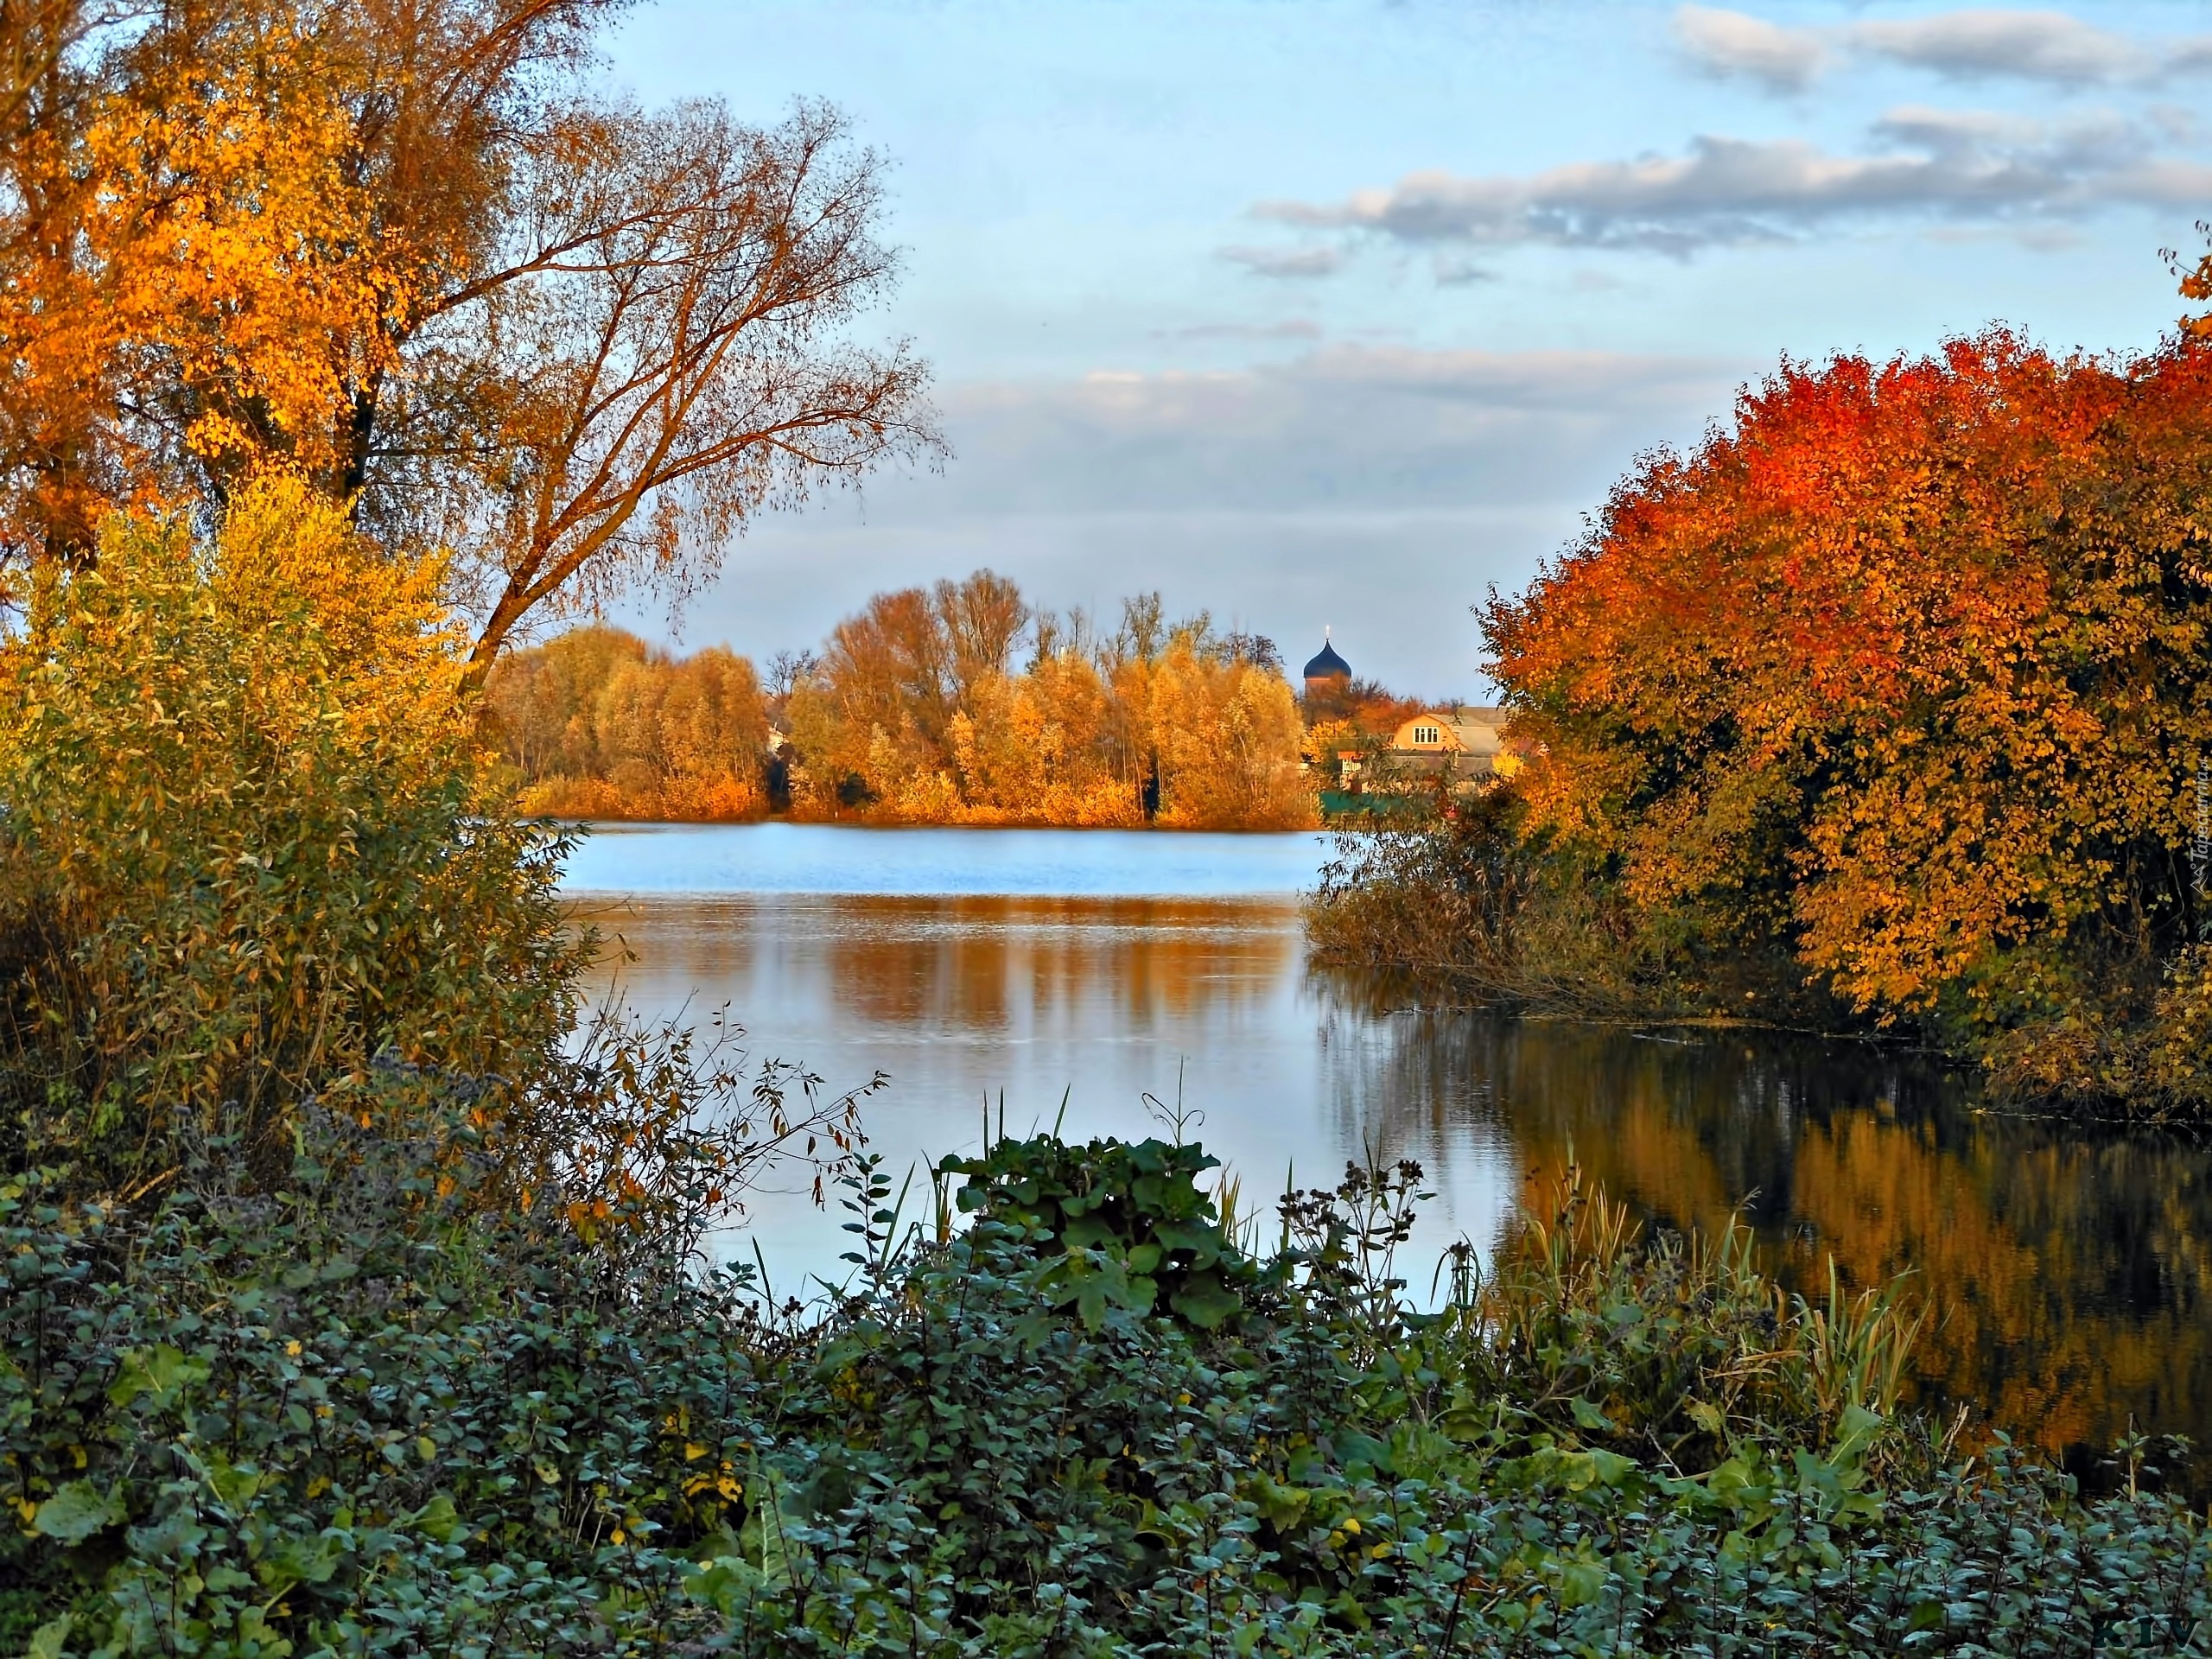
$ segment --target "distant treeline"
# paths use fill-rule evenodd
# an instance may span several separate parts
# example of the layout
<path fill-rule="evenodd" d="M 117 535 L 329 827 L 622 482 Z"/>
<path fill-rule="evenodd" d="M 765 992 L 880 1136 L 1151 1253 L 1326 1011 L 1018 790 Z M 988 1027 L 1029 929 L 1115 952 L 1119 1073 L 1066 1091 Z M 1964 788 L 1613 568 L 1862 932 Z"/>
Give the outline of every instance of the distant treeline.
<path fill-rule="evenodd" d="M 616 628 L 582 627 L 500 660 L 487 680 L 486 716 L 507 761 L 521 774 L 525 812 L 569 817 L 703 820 L 741 820 L 763 812 L 770 729 L 766 702 L 752 663 L 721 648 L 709 648 L 679 660 Z"/>
<path fill-rule="evenodd" d="M 1205 612 L 1170 622 L 1157 593 L 1125 601 L 1110 633 L 1079 608 L 1064 616 L 1030 606 L 1013 582 L 984 570 L 963 581 L 880 594 L 836 627 L 820 653 L 779 654 L 764 687 L 749 661 L 717 648 L 678 659 L 611 627 L 583 627 L 502 660 L 486 686 L 487 721 L 522 782 L 526 810 L 567 817 L 733 820 L 783 810 L 802 817 L 905 823 L 1279 829 L 1313 823 L 1315 804 L 1300 767 L 1304 723 L 1274 643 L 1256 634 L 1217 632 Z"/>

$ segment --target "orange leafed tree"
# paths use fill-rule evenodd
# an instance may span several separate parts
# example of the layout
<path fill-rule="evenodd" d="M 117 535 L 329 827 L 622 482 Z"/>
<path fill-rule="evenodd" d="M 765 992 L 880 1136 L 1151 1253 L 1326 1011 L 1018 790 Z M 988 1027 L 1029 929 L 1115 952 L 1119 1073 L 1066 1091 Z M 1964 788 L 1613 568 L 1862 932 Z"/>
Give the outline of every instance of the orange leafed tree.
<path fill-rule="evenodd" d="M 633 635 L 607 627 L 586 627 L 502 658 L 492 671 L 482 702 L 486 722 L 523 785 L 518 803 L 524 811 L 575 818 L 728 821 L 755 817 L 766 808 L 762 783 L 769 736 L 765 706 L 751 663 L 715 646 L 679 659 L 652 650 Z"/>
<path fill-rule="evenodd" d="M 1483 617 L 1497 676 L 1546 760 L 1524 781 L 1531 830 L 1571 851 L 1660 935 L 1719 945 L 1749 937 L 1777 940 L 1851 1003 L 1883 1018 L 1939 1012 L 1982 1028 L 2040 1031 L 2140 1014 L 2161 995 L 2162 975 L 2205 919 L 2188 860 L 2200 770 L 2212 757 L 2206 628 L 2212 620 L 2212 354 L 2185 342 L 2133 361 L 2056 357 L 1995 331 L 1921 359 L 1789 365 L 1740 400 L 1735 424 L 1688 454 L 1653 455 L 1618 487 L 1592 534 L 1517 599 L 1492 599 Z"/>
<path fill-rule="evenodd" d="M 0 37 L 17 83 L 7 89 L 16 119 L 0 137 L 1 326 L 16 369 L 0 392 L 0 533 L 17 557 L 83 557 L 107 508 L 193 499 L 275 457 L 327 474 L 340 436 L 331 417 L 352 384 L 395 367 L 394 345 L 375 325 L 384 312 L 409 304 L 423 276 L 418 255 L 380 222 L 376 198 L 350 168 L 353 129 L 340 98 L 344 68 L 291 15 L 271 6 L 181 7 L 155 20 L 84 4 L 10 9 Z"/>
<path fill-rule="evenodd" d="M 1216 635 L 1204 614 L 1170 626 L 1154 594 L 1130 601 L 1113 638 L 1096 639 L 1088 620 L 1033 612 L 1013 582 L 985 569 L 963 580 L 879 594 L 835 628 L 823 652 L 775 702 L 794 809 L 803 815 L 911 823 L 1243 829 L 1297 828 L 1313 822 L 1316 803 L 1301 765 L 1302 729 L 1295 698 L 1276 667 L 1251 660 L 1259 642 Z M 525 769 L 557 764 L 530 757 L 585 753 L 588 721 L 543 712 L 564 697 L 579 709 L 601 699 L 645 656 L 642 645 L 610 654 L 605 631 L 577 631 L 494 673 L 491 699 L 511 758 Z M 593 740 L 593 775 L 612 780 L 617 763 L 603 740 Z M 559 810 L 617 815 L 571 790 Z M 650 800 L 649 791 L 607 785 L 606 802 Z M 524 693 L 525 670 L 543 690 Z M 1014 660 L 1026 641 L 1030 661 Z"/>
<path fill-rule="evenodd" d="M 887 290 L 896 261 L 879 239 L 880 158 L 853 145 L 835 111 L 805 105 L 774 126 L 748 126 L 712 102 L 645 112 L 598 92 L 591 49 L 608 0 L 197 0 L 148 12 L 101 0 L 48 0 L 0 12 L 0 327 L 15 370 L 0 391 L 0 550 L 16 565 L 86 557 L 100 514 L 115 506 L 219 507 L 242 480 L 275 465 L 307 480 L 395 552 L 450 547 L 453 597 L 474 620 L 475 677 L 529 622 L 644 583 L 680 601 L 751 517 L 939 447 L 924 398 L 925 370 L 901 342 L 870 351 L 849 327 Z"/>

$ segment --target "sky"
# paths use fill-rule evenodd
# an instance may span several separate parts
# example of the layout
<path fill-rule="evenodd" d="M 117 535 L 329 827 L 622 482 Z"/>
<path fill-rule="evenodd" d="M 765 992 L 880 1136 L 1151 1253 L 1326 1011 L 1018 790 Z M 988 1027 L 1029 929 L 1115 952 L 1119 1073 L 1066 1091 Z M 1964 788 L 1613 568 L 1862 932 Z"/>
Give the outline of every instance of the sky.
<path fill-rule="evenodd" d="M 803 99 L 828 99 L 889 163 L 886 237 L 903 251 L 899 286 L 855 337 L 913 342 L 952 451 L 941 467 L 889 473 L 803 512 L 763 516 L 724 551 L 721 576 L 676 615 L 643 603 L 623 619 L 679 649 L 723 642 L 756 658 L 814 645 L 872 593 L 993 568 L 1040 604 L 1114 616 L 1122 595 L 1158 588 L 1173 615 L 1198 611 L 1276 639 L 1294 674 L 1328 628 L 1356 672 L 1433 699 L 1485 697 L 1476 607 L 1491 589 L 1516 593 L 1573 540 L 1641 451 L 1692 443 L 1782 358 L 1916 353 L 1996 321 L 2060 350 L 2149 347 L 2183 310 L 2161 249 L 2201 251 L 2212 206 L 2212 0 L 2018 10 L 1862 3 L 1722 7 L 1562 0 L 660 0 L 629 14 L 609 53 L 612 78 L 645 105 L 710 98 L 765 125 Z"/>

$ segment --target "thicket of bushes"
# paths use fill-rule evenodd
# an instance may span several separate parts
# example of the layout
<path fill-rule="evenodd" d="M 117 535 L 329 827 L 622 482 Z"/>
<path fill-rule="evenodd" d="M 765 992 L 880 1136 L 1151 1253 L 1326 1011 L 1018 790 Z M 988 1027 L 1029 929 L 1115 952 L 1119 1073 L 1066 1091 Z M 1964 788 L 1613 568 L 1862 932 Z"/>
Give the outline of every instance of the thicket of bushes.
<path fill-rule="evenodd" d="M 240 1156 L 288 1166 L 293 1109 L 309 1092 L 337 1100 L 361 1082 L 378 1052 L 475 1076 L 525 1076 L 560 1042 L 574 1018 L 578 944 L 563 933 L 555 895 L 561 843 L 516 821 L 486 773 L 460 689 L 467 652 L 442 602 L 440 564 L 397 558 L 354 536 L 341 509 L 289 482 L 243 490 L 210 541 L 183 521 L 109 520 L 89 568 L 40 582 L 20 632 L 0 652 L 0 1072 L 6 1103 L 0 1139 L 11 1166 L 62 1161 L 111 1192 L 164 1178 L 212 1137 L 228 1137 Z"/>
<path fill-rule="evenodd" d="M 1483 1273 L 1462 1256 L 1438 1313 L 1412 1312 L 1392 1263 L 1419 1172 L 1351 1172 L 1336 1192 L 1296 1195 L 1254 1255 L 1198 1188 L 1195 1147 L 1002 1144 L 962 1171 L 971 1226 L 899 1228 L 887 1182 L 865 1166 L 850 1183 L 855 1278 L 815 1316 L 765 1306 L 749 1274 L 704 1267 L 682 1246 L 582 1248 L 558 1214 L 486 1202 L 467 1132 L 401 1144 L 315 1117 L 289 1177 L 260 1194 L 201 1183 L 135 1208 L 73 1203 L 35 1173 L 0 1185 L 6 1493 L 17 1516 L 0 1548 L 0 1639 L 48 1654 L 1499 1654 L 2171 1655 L 2212 1650 L 2212 1554 L 2200 1522 L 2134 1465 L 2120 1494 L 2093 1503 L 2001 1446 L 1975 1459 L 1892 1409 L 1907 1324 L 1882 1303 L 1784 1300 L 1752 1268 L 1744 1240 L 1640 1239 L 1600 1197 L 1570 1187 Z"/>

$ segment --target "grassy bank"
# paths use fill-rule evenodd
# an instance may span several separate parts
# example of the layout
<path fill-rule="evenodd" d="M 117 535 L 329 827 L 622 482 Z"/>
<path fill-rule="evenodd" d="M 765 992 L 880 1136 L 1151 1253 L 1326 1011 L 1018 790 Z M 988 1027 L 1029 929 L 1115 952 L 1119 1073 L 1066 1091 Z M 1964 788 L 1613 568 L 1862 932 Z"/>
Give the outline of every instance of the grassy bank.
<path fill-rule="evenodd" d="M 0 1550 L 0 1642 L 39 1653 L 1776 1654 L 2212 1652 L 2212 1558 L 2202 1525 L 2135 1465 L 2120 1495 L 2095 1503 L 2003 1447 L 1974 1458 L 1893 1405 L 1911 1320 L 1880 1300 L 1788 1300 L 1758 1274 L 1743 1239 L 1639 1238 L 1603 1196 L 1572 1184 L 1490 1264 L 1449 1257 L 1440 1311 L 1414 1313 L 1394 1263 L 1420 1179 L 1406 1165 L 1293 1198 L 1262 1224 L 1224 1224 L 1195 1179 L 1209 1161 L 1193 1147 L 1010 1142 L 949 1173 L 920 1224 L 900 1221 L 888 1185 L 864 1163 L 849 1183 L 854 1279 L 812 1308 L 767 1306 L 748 1274 L 700 1263 L 697 1206 L 672 1230 L 612 1224 L 587 1246 L 569 1223 L 578 1195 L 524 1212 L 499 1201 L 462 1116 L 411 1147 L 318 1120 L 286 1181 L 254 1194 L 213 1177 L 136 1205 L 68 1202 L 36 1173 L 0 1186 L 8 1272 L 0 1395 L 14 1524 Z"/>
<path fill-rule="evenodd" d="M 1710 927 L 1711 918 L 1655 914 L 1632 902 L 1599 871 L 1528 830 L 1522 798 L 1510 785 L 1450 804 L 1414 801 L 1404 813 L 1338 833 L 1335 852 L 1306 906 L 1306 933 L 1316 963 L 1404 982 L 1409 993 L 1432 1001 L 1523 1014 L 1637 1023 L 1747 1021 L 1830 1033 L 1867 1033 L 1881 1028 L 1875 1016 L 1853 1008 L 1808 975 L 1783 940 Z M 1892 1032 L 1931 1039 L 1930 1027 L 1908 1022 Z"/>
<path fill-rule="evenodd" d="M 1972 970 L 1929 1006 L 1897 1006 L 1853 1000 L 1808 964 L 1789 925 L 1748 920 L 1723 903 L 1644 904 L 1618 869 L 1530 827 L 1523 798 L 1510 785 L 1469 801 L 1343 832 L 1305 911 L 1313 961 L 1399 988 L 1406 997 L 1433 1004 L 1613 1023 L 1757 1027 L 1907 1045 L 1976 1070 L 1989 1096 L 2016 1112 L 2087 1122 L 2195 1128 L 2212 1112 L 2212 1066 L 2207 1066 L 2202 946 L 2183 947 L 2164 966 L 2146 958 L 2132 964 L 2137 988 L 2124 997 L 2100 986 L 2107 963 L 2094 945 L 2048 943 L 2029 1002 L 2014 1002 L 1999 972 Z"/>

